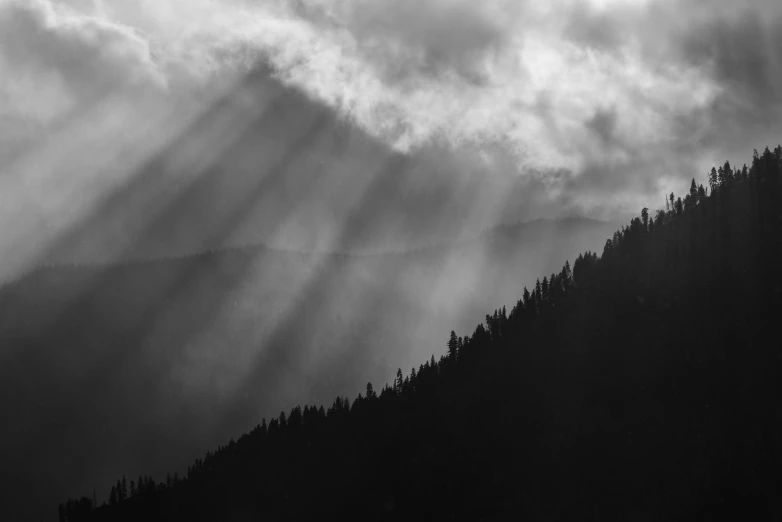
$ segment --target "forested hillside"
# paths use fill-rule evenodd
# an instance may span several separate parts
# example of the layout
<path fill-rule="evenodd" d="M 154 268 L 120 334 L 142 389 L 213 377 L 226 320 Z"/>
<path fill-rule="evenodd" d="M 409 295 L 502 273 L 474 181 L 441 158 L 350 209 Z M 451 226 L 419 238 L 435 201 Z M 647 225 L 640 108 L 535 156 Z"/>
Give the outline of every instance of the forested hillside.
<path fill-rule="evenodd" d="M 733 169 L 728 163 L 710 173 L 707 189 L 694 181 L 684 198 L 671 194 L 668 208 L 651 215 L 647 209 L 606 241 L 602 256 L 587 251 L 560 270 L 528 285 L 514 307 L 493 311 L 471 334 L 446 336 L 448 354 L 397 374 L 397 380 L 375 390 L 371 384 L 353 400 L 339 396 L 329 407 L 305 405 L 282 413 L 192 463 L 185 476 L 120 477 L 107 499 L 68 500 L 60 506 L 60 520 L 502 520 L 775 520 L 782 517 L 782 412 L 779 408 L 782 361 L 777 323 L 782 303 L 782 289 L 777 272 L 782 256 L 782 147 L 754 155 L 751 166 Z"/>

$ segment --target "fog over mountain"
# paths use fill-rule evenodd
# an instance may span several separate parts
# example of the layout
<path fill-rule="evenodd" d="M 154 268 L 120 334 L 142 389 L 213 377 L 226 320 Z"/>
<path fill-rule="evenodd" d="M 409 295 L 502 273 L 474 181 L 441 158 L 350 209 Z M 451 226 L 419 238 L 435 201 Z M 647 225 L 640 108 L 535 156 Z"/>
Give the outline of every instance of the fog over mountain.
<path fill-rule="evenodd" d="M 486 0 L 138 0 L 0 0 L 0 364 L 0 404 L 11 420 L 0 427 L 0 476 L 13 492 L 10 513 L 20 520 L 51 516 L 57 500 L 109 483 L 120 471 L 154 473 L 181 467 L 207 448 L 296 403 L 330 401 L 336 393 L 354 394 L 370 380 L 380 383 L 444 350 L 449 330 L 471 330 L 488 309 L 516 304 L 522 290 L 585 250 L 599 251 L 620 223 L 645 207 L 657 208 L 672 190 L 680 192 L 715 164 L 744 158 L 760 143 L 776 144 L 782 131 L 782 9 L 777 1 L 679 0 Z"/>
<path fill-rule="evenodd" d="M 0 404 L 10 420 L 2 429 L 4 470 L 16 479 L 8 484 L 20 506 L 48 505 L 75 490 L 88 491 L 107 483 L 122 469 L 133 475 L 152 470 L 159 474 L 183 467 L 203 451 L 298 402 L 326 403 L 337 394 L 356 394 L 371 380 L 377 383 L 392 381 L 397 368 L 412 368 L 435 353 L 444 353 L 448 330 L 473 328 L 488 308 L 513 305 L 522 291 L 522 282 L 533 283 L 538 274 L 556 270 L 556 259 L 573 258 L 576 252 L 595 247 L 610 235 L 615 225 L 589 220 L 537 221 L 490 230 L 471 240 L 404 253 L 375 255 L 305 254 L 253 246 L 185 257 L 106 266 L 52 266 L 38 270 L 0 290 L 0 334 L 4 347 L 0 360 Z"/>

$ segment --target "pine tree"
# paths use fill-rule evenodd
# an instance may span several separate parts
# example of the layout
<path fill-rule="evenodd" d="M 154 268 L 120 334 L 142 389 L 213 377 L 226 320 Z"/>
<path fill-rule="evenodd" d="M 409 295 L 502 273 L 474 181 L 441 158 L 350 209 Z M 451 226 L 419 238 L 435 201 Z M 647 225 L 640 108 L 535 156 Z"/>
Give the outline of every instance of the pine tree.
<path fill-rule="evenodd" d="M 455 361 L 457 357 L 458 347 L 458 340 L 455 331 L 452 330 L 450 333 L 450 337 L 448 343 L 447 342 L 448 354 L 449 358 L 453 361 Z"/>
<path fill-rule="evenodd" d="M 541 284 L 541 295 L 542 303 L 547 304 L 548 304 L 549 300 L 549 284 L 548 279 L 545 275 Z"/>
<path fill-rule="evenodd" d="M 715 190 L 719 185 L 719 176 L 716 169 L 713 166 L 708 177 L 708 181 L 710 189 L 713 194 Z"/>
<path fill-rule="evenodd" d="M 734 175 L 733 170 L 729 162 L 730 161 L 726 161 L 722 168 L 725 181 L 727 185 L 731 185 L 734 180 Z"/>
<path fill-rule="evenodd" d="M 696 201 L 697 199 L 698 205 L 699 205 L 703 204 L 707 198 L 707 195 L 706 190 L 702 184 L 701 183 L 698 187 Z"/>
<path fill-rule="evenodd" d="M 535 289 L 534 293 L 538 311 L 539 311 L 542 303 L 542 294 L 541 283 L 539 279 L 536 282 Z"/>
<path fill-rule="evenodd" d="M 288 426 L 295 430 L 301 426 L 302 422 L 302 411 L 300 406 L 294 406 L 291 410 L 290 414 L 288 418 Z"/>
<path fill-rule="evenodd" d="M 375 391 L 374 390 L 371 382 L 367 382 L 366 389 L 366 399 L 369 400 L 374 400 L 377 396 Z"/>

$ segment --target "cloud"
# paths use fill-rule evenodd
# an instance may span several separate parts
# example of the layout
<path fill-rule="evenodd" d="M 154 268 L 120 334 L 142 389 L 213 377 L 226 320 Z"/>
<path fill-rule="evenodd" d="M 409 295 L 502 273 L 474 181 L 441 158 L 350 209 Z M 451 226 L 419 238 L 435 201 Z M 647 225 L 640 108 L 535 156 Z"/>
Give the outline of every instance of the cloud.
<path fill-rule="evenodd" d="M 96 17 L 80 16 L 45 0 L 13 1 L 0 2 L 0 63 L 4 71 L 3 93 L 5 97 L 3 111 L 21 110 L 30 116 L 45 119 L 78 104 L 97 99 L 117 89 L 166 89 L 166 78 L 156 67 L 148 44 L 133 28 Z"/>
<path fill-rule="evenodd" d="M 778 133 L 780 80 L 780 5 L 772 0 L 754 0 L 739 8 L 727 0 L 607 0 L 536 2 L 441 0 L 225 0 L 143 0 L 131 3 L 118 0 L 37 0 L 30 2 L 0 0 L 0 21 L 9 27 L 0 33 L 0 66 L 15 74 L 2 93 L 5 112 L 40 121 L 104 93 L 173 103 L 192 98 L 194 92 L 216 92 L 228 88 L 259 61 L 268 63 L 275 77 L 330 107 L 344 119 L 406 153 L 444 143 L 456 150 L 471 145 L 497 155 L 496 143 L 515 158 L 516 176 L 540 178 L 559 202 L 583 206 L 600 198 L 629 204 L 662 190 L 671 190 L 715 161 L 744 157 Z M 30 85 L 41 85 L 32 98 Z"/>
<path fill-rule="evenodd" d="M 768 18 L 759 11 L 746 10 L 731 18 L 719 18 L 711 20 L 697 31 L 682 36 L 682 58 L 710 75 L 723 87 L 717 103 L 731 106 L 737 114 L 746 113 L 753 118 L 773 118 L 782 101 L 782 12 Z"/>
<path fill-rule="evenodd" d="M 458 0 L 401 0 L 394 2 L 364 0 L 344 4 L 342 24 L 356 40 L 361 53 L 371 65 L 379 70 L 384 79 L 390 82 L 410 81 L 420 77 L 439 77 L 452 74 L 470 82 L 481 83 L 487 79 L 484 62 L 506 45 L 507 36 L 497 15 L 485 7 L 489 4 Z"/>

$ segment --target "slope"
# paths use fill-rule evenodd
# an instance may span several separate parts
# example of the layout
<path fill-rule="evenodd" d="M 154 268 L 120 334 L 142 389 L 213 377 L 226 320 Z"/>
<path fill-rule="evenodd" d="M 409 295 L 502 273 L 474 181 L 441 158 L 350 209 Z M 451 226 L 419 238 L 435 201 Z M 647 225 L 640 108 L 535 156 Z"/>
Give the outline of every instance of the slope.
<path fill-rule="evenodd" d="M 650 219 L 647 210 L 607 241 L 601 258 L 589 251 L 525 293 L 510 313 L 497 309 L 467 337 L 450 336 L 448 355 L 427 362 L 376 394 L 371 385 L 352 402 L 339 396 L 330 407 L 296 407 L 195 461 L 184 478 L 173 477 L 159 484 L 144 475 L 126 496 L 119 481 L 106 505 L 93 510 L 89 498 L 63 505 L 60 513 L 69 520 L 195 520 L 424 519 L 643 520 L 770 520 L 782 517 L 782 498 L 778 474 L 782 460 L 782 415 L 778 410 L 782 365 L 775 321 L 782 306 L 782 289 L 774 271 L 782 259 L 782 215 L 780 211 L 782 147 L 753 157 L 752 167 L 734 171 L 728 163 L 710 175 L 711 195 L 693 182 L 690 192 Z"/>

